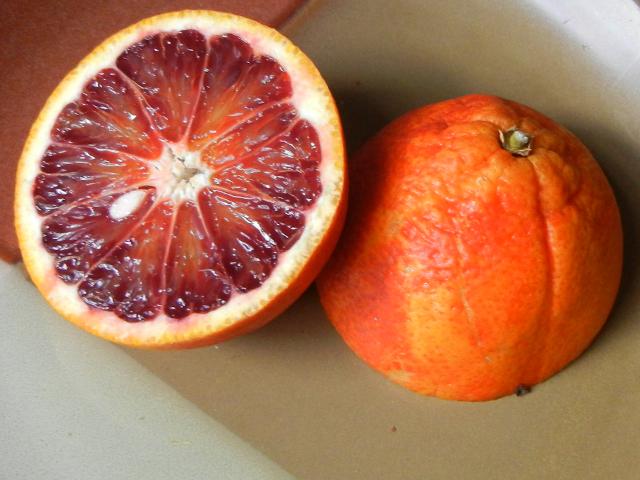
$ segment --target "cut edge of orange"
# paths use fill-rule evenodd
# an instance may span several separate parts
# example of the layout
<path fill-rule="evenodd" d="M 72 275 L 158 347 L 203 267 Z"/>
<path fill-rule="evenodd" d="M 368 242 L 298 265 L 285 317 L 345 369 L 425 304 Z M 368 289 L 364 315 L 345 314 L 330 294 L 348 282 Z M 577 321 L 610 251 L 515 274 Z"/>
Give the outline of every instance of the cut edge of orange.
<path fill-rule="evenodd" d="M 183 10 L 146 18 L 114 34 L 99 45 L 66 75 L 47 100 L 31 128 L 18 163 L 14 204 L 15 226 L 24 264 L 33 282 L 50 305 L 64 318 L 88 332 L 113 342 L 134 347 L 163 349 L 196 347 L 215 343 L 255 329 L 265 324 L 288 307 L 312 283 L 334 248 L 345 218 L 347 176 L 342 128 L 335 102 L 322 76 L 308 57 L 287 38 L 274 29 L 247 18 L 232 14 L 208 10 Z M 235 34 L 251 45 L 255 55 L 265 54 L 274 58 L 290 76 L 293 92 L 290 102 L 296 107 L 301 118 L 310 122 L 318 133 L 322 158 L 320 168 L 322 191 L 314 205 L 305 212 L 306 222 L 303 233 L 290 250 L 280 255 L 278 264 L 264 284 L 252 291 L 236 295 L 225 305 L 208 313 L 191 315 L 178 321 L 161 313 L 151 321 L 128 323 L 111 312 L 91 308 L 82 301 L 77 293 L 77 285 L 67 285 L 55 275 L 54 260 L 41 244 L 41 227 L 43 220 L 35 210 L 32 191 L 34 179 L 38 173 L 40 160 L 50 142 L 50 134 L 57 116 L 65 106 L 75 100 L 89 79 L 99 71 L 115 64 L 116 57 L 130 45 L 153 33 L 195 28 L 207 37 L 226 33 Z"/>

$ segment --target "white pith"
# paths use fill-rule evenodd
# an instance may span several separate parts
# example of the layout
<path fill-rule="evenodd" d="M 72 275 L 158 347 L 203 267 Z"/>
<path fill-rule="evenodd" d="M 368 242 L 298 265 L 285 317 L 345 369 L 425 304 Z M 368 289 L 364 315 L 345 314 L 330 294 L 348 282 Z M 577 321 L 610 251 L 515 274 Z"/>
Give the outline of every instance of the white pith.
<path fill-rule="evenodd" d="M 52 306 L 66 317 L 90 331 L 122 343 L 157 346 L 196 339 L 220 331 L 262 310 L 296 278 L 326 234 L 343 193 L 344 154 L 339 119 L 330 93 L 314 66 L 297 48 L 276 31 L 247 19 L 217 12 L 188 11 L 170 15 L 163 15 L 148 19 L 119 33 L 100 46 L 66 77 L 49 99 L 33 127 L 20 161 L 16 194 L 16 222 L 25 263 L 35 283 Z M 162 312 L 150 322 L 127 323 L 112 313 L 90 308 L 79 298 L 76 285 L 66 285 L 54 275 L 54 258 L 45 251 L 41 239 L 41 228 L 44 218 L 38 215 L 34 206 L 32 189 L 42 156 L 50 142 L 50 132 L 57 116 L 64 106 L 76 99 L 86 82 L 101 69 L 113 66 L 118 55 L 129 45 L 159 31 L 174 31 L 194 28 L 208 37 L 228 33 L 236 34 L 251 45 L 256 55 L 265 54 L 274 58 L 290 75 L 294 95 L 288 100 L 299 112 L 300 117 L 310 122 L 318 133 L 322 157 L 320 172 L 322 191 L 313 206 L 305 212 L 306 222 L 302 236 L 289 250 L 281 255 L 277 266 L 262 286 L 245 294 L 233 296 L 227 304 L 206 314 L 193 314 L 179 321 L 168 317 Z M 158 196 L 182 200 L 191 198 L 208 180 L 210 173 L 204 169 L 196 153 L 168 151 L 163 165 L 151 175 L 152 183 L 163 186 Z M 122 214 L 133 205 L 124 201 L 123 210 L 114 214 Z M 203 173 L 186 172 L 182 169 L 201 168 Z M 159 182 L 163 175 L 174 181 Z"/>

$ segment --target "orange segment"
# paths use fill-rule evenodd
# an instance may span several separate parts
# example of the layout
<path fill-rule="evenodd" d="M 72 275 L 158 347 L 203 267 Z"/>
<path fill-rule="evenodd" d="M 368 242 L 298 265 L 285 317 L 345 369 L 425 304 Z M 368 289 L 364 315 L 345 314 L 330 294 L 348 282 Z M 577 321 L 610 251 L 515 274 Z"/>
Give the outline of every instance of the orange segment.
<path fill-rule="evenodd" d="M 165 310 L 168 316 L 175 318 L 182 318 L 191 313 L 206 313 L 227 303 L 233 292 L 233 286 L 221 261 L 220 248 L 208 232 L 196 205 L 191 201 L 182 203 L 178 209 L 171 246 L 166 265 L 166 303 Z"/>
<path fill-rule="evenodd" d="M 200 204 L 206 223 L 222 252 L 223 263 L 233 282 L 240 291 L 246 291 L 258 287 L 266 280 L 278 261 L 279 253 L 287 250 L 299 237 L 304 226 L 304 217 L 302 213 L 288 206 L 249 196 L 212 189 L 205 189 L 200 195 Z"/>
<path fill-rule="evenodd" d="M 45 215 L 54 211 L 61 207 L 80 202 L 144 182 L 149 176 L 149 169 L 148 164 L 128 155 L 97 149 L 67 145 L 51 145 L 43 156 L 40 167 L 42 173 L 38 174 L 34 187 L 34 194 L 35 206 L 39 213 Z"/>
<path fill-rule="evenodd" d="M 320 144 L 317 133 L 308 122 L 300 120 L 291 129 L 273 141 L 254 150 L 236 162 L 231 162 L 227 165 L 223 165 L 216 172 L 214 183 L 229 190 L 244 192 L 253 192 L 258 196 L 265 196 L 298 208 L 305 208 L 312 204 L 321 192 L 321 185 L 318 173 L 321 159 Z"/>
<path fill-rule="evenodd" d="M 240 160 L 244 156 L 250 154 L 255 150 L 273 141 L 286 132 L 296 119 L 297 113 L 291 105 L 285 104 L 279 104 L 262 111 L 216 140 L 211 141 L 202 151 L 202 160 L 215 171 L 218 167 Z"/>
<path fill-rule="evenodd" d="M 266 106 L 291 96 L 292 92 L 289 76 L 276 61 L 268 57 L 254 57 L 250 46 L 234 34 L 211 38 L 209 59 L 204 76 L 200 101 L 195 113 L 190 138 L 190 148 L 200 148 L 210 141 L 220 136 L 230 129 Z"/>
<path fill-rule="evenodd" d="M 16 195 L 16 224 L 27 269 L 47 300 L 70 321 L 105 338 L 130 345 L 167 348 L 208 344 L 262 325 L 292 302 L 310 283 L 332 250 L 343 220 L 345 178 L 342 137 L 338 117 L 327 87 L 309 60 L 278 32 L 241 17 L 205 11 L 187 11 L 150 18 L 108 39 L 78 66 L 55 91 L 35 124 L 21 158 Z"/>
<path fill-rule="evenodd" d="M 119 221 L 112 219 L 109 213 L 109 209 L 118 198 L 127 193 L 113 194 L 101 197 L 56 213 L 50 216 L 44 221 L 42 229 L 42 242 L 47 251 L 56 257 L 56 274 L 64 281 L 68 283 L 76 283 L 82 279 L 89 270 L 91 266 L 97 262 L 110 250 L 125 239 L 127 234 L 132 230 L 150 208 L 154 197 L 152 190 L 145 190 L 146 196 L 138 209 L 130 215 Z"/>
<path fill-rule="evenodd" d="M 112 311 L 126 321 L 140 321 L 155 317 L 161 309 L 163 302 L 163 284 L 162 271 L 174 209 L 167 201 L 155 207 L 138 227 L 92 269 L 78 287 L 78 294 L 89 306 L 103 310 Z"/>
<path fill-rule="evenodd" d="M 146 38 L 128 48 L 118 57 L 116 66 L 139 87 L 146 103 L 148 112 L 158 130 L 165 139 L 172 142 L 179 142 L 185 134 L 190 123 L 195 105 L 198 99 L 204 64 L 207 54 L 206 38 L 199 32 L 191 30 L 176 32 L 160 33 Z"/>
<path fill-rule="evenodd" d="M 156 158 L 161 153 L 161 145 L 148 120 L 134 88 L 115 70 L 110 68 L 97 73 L 87 84 L 79 99 L 68 105 L 58 116 L 52 134 L 52 140 L 59 142 L 125 152 L 149 158 Z"/>

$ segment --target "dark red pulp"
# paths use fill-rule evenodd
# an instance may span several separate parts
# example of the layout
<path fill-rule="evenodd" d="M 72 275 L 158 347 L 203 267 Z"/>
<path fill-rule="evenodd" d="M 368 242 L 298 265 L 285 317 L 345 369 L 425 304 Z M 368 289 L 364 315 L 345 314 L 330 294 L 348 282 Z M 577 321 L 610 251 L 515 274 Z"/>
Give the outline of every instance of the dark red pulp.
<path fill-rule="evenodd" d="M 321 193 L 319 170 L 321 155 L 317 132 L 291 105 L 291 78 L 273 58 L 255 55 L 248 44 L 233 34 L 208 38 L 194 30 L 155 34 L 130 46 L 118 58 L 114 67 L 102 70 L 89 80 L 78 98 L 61 111 L 51 132 L 51 143 L 43 156 L 33 190 L 35 207 L 43 218 L 42 243 L 55 260 L 56 275 L 68 284 L 75 284 L 82 300 L 93 308 L 112 311 L 126 321 L 150 320 L 162 312 L 176 319 L 194 313 L 205 313 L 224 305 L 233 295 L 255 289 L 265 282 L 282 256 L 299 238 L 305 226 L 305 213 Z M 188 199 L 160 198 L 159 186 L 150 180 L 164 152 L 175 147 L 177 151 L 200 152 L 200 160 L 212 173 L 207 185 Z M 141 189 L 146 193 L 138 206 L 122 219 L 110 216 L 110 209 L 119 196 Z"/>

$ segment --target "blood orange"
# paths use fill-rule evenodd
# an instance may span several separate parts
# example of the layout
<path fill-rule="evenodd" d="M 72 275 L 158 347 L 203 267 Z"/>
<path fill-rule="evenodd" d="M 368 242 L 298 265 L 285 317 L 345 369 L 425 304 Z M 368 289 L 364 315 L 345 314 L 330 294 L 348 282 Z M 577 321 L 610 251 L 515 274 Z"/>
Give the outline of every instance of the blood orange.
<path fill-rule="evenodd" d="M 600 167 L 584 145 L 573 135 L 549 118 L 521 104 L 486 95 L 471 95 L 419 108 L 400 117 L 374 136 L 352 160 L 354 187 L 348 223 L 338 249 L 318 281 L 321 300 L 331 321 L 352 349 L 370 365 L 394 381 L 420 393 L 456 400 L 486 400 L 524 391 L 556 373 L 585 350 L 607 319 L 618 289 L 622 263 L 622 231 L 615 197 Z"/>
<path fill-rule="evenodd" d="M 343 219 L 345 178 L 342 134 L 334 102 L 322 78 L 308 58 L 278 32 L 243 17 L 209 11 L 187 11 L 151 17 L 120 32 L 102 43 L 71 72 L 52 94 L 32 128 L 20 160 L 15 201 L 16 225 L 24 261 L 33 281 L 53 307 L 74 324 L 109 340 L 135 346 L 165 348 L 208 344 L 256 328 L 284 309 L 307 287 L 333 248 Z"/>

